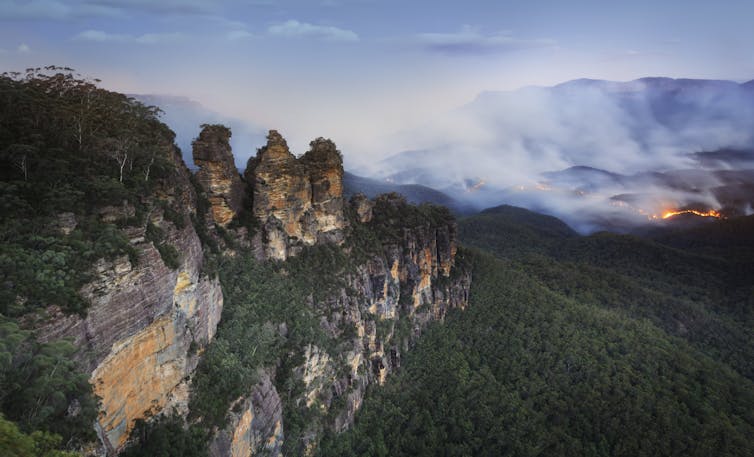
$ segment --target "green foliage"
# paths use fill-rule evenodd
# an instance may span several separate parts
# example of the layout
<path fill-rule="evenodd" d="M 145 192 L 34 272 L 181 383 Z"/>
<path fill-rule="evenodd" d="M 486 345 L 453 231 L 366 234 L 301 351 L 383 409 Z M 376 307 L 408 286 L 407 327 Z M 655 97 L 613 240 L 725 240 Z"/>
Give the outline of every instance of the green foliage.
<path fill-rule="evenodd" d="M 205 431 L 197 427 L 186 427 L 180 417 L 172 415 L 148 422 L 137 420 L 131 435 L 132 443 L 118 455 L 125 457 L 140 457 L 144 456 L 155 457 L 204 457 L 208 456 L 207 445 L 210 438 Z"/>
<path fill-rule="evenodd" d="M 79 454 L 75 452 L 68 452 L 59 450 L 63 441 L 60 436 L 39 431 L 35 431 L 30 436 L 19 430 L 15 423 L 6 420 L 0 413 L 0 455 L 7 457 L 77 457 Z"/>
<path fill-rule="evenodd" d="M 85 312 L 85 305 L 77 293 L 87 279 L 86 274 L 95 260 L 126 254 L 136 263 L 136 253 L 114 224 L 101 222 L 97 211 L 104 207 L 140 207 L 157 180 L 170 176 L 175 170 L 171 156 L 174 134 L 158 120 L 159 110 L 117 93 L 98 88 L 95 81 L 83 79 L 66 67 L 31 68 L 24 73 L 5 73 L 0 76 L 0 241 L 0 313 L 15 316 L 52 304 L 60 305 L 67 312 Z M 77 226 L 68 236 L 60 229 L 61 213 L 72 213 Z M 124 215 L 116 224 L 133 223 Z M 171 260 L 175 253 L 166 248 L 165 256 Z M 179 217 L 173 217 L 173 222 L 179 224 Z"/>
<path fill-rule="evenodd" d="M 152 242 L 158 251 L 163 262 L 170 268 L 174 270 L 180 267 L 180 255 L 173 245 L 167 243 L 165 231 L 148 221 L 147 225 L 145 235 L 148 240 Z"/>
<path fill-rule="evenodd" d="M 423 227 L 428 230 L 456 220 L 448 209 L 444 207 L 426 203 L 417 206 L 409 204 L 403 196 L 393 193 L 378 196 L 375 200 L 375 205 L 373 209 L 373 218 L 368 225 L 382 242 L 403 240 L 403 230 L 412 228 Z"/>
<path fill-rule="evenodd" d="M 224 293 L 224 304 L 223 317 L 215 339 L 205 353 L 194 377 L 194 394 L 191 400 L 191 412 L 198 417 L 203 417 L 205 426 L 220 425 L 224 423 L 226 412 L 231 402 L 241 395 L 249 392 L 258 379 L 257 373 L 259 369 L 272 365 L 292 351 L 299 351 L 308 344 L 326 345 L 327 338 L 320 328 L 307 299 L 309 279 L 305 273 L 308 255 L 305 251 L 302 255 L 302 263 L 297 266 L 290 262 L 284 264 L 258 263 L 249 253 L 222 260 L 219 270 Z M 279 326 L 284 322 L 288 332 L 281 334 Z"/>
<path fill-rule="evenodd" d="M 80 372 L 72 358 L 75 348 L 69 341 L 58 341 L 39 344 L 28 331 L 20 330 L 17 324 L 0 316 L 0 410 L 9 419 L 18 423 L 24 431 L 42 430 L 61 435 L 66 443 L 83 443 L 95 438 L 91 425 L 96 418 L 97 405 L 86 375 Z"/>
<path fill-rule="evenodd" d="M 754 252 L 753 217 L 726 220 L 684 230 L 656 231 L 651 238 L 602 233 L 580 238 L 564 229 L 561 221 L 517 208 L 505 207 L 462 220 L 460 224 L 460 235 L 464 241 L 508 260 L 511 266 L 543 282 L 547 287 L 582 303 L 622 310 L 628 316 L 649 320 L 670 334 L 686 339 L 696 348 L 712 357 L 723 361 L 750 379 L 754 379 L 754 309 L 750 303 L 754 270 L 754 256 L 739 256 L 741 252 Z"/>
<path fill-rule="evenodd" d="M 649 456 L 660 455 L 751 455 L 750 435 L 754 430 L 754 384 L 722 363 L 707 356 L 680 339 L 671 337 L 648 321 L 629 318 L 619 311 L 575 302 L 547 289 L 541 283 L 503 262 L 479 253 L 473 255 L 474 273 L 469 308 L 448 314 L 445 324 L 432 324 L 413 350 L 403 357 L 403 370 L 382 389 L 370 390 L 353 430 L 324 440 L 318 455 L 378 456 L 467 455 Z"/>

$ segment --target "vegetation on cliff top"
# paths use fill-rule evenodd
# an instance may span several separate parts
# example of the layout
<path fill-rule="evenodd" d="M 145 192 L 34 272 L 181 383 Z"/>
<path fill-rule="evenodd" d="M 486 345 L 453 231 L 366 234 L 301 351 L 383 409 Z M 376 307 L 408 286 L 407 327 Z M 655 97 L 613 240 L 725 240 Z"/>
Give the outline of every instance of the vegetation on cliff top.
<path fill-rule="evenodd" d="M 5 73 L 0 76 L 0 243 L 0 314 L 15 316 L 55 303 L 67 311 L 84 313 L 86 305 L 77 292 L 88 279 L 88 272 L 95 260 L 127 254 L 136 262 L 136 254 L 117 226 L 132 224 L 145 217 L 144 198 L 149 197 L 155 181 L 170 175 L 175 167 L 172 157 L 174 135 L 158 118 L 159 110 L 117 93 L 98 88 L 95 81 L 83 79 L 68 68 L 49 67 L 29 69 L 24 73 Z M 102 213 L 107 210 L 116 215 L 115 220 L 104 220 Z"/>
<path fill-rule="evenodd" d="M 69 449 L 96 439 L 92 426 L 98 410 L 87 377 L 72 360 L 76 348 L 68 341 L 39 342 L 25 327 L 35 319 L 31 315 L 55 304 L 65 312 L 85 314 L 87 305 L 79 294 L 97 260 L 126 255 L 135 264 L 138 256 L 121 229 L 125 227 L 146 227 L 148 213 L 157 207 L 175 225 L 183 223 L 183 209 L 173 207 L 155 196 L 156 183 L 170 181 L 176 172 L 172 132 L 158 120 L 159 109 L 142 104 L 126 96 L 97 87 L 98 81 L 82 78 L 69 68 L 47 67 L 0 75 L 0 411 L 5 417 L 0 425 L 0 455 L 56 455 L 52 450 L 59 446 Z M 167 264 L 175 266 L 178 254 L 166 241 L 158 229 L 149 233 Z"/>

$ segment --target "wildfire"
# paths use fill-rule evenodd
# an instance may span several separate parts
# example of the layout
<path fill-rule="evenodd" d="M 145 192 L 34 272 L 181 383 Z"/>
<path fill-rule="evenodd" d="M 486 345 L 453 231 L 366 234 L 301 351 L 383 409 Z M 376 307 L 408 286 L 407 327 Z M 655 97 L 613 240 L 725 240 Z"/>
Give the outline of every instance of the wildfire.
<path fill-rule="evenodd" d="M 650 221 L 663 219 L 668 219 L 675 216 L 683 214 L 691 214 L 702 217 L 725 218 L 718 211 L 711 209 L 707 211 L 704 211 L 692 209 L 672 209 L 666 210 L 659 214 L 647 211 L 641 208 L 632 205 L 623 201 L 612 201 L 610 205 L 622 208 L 626 208 L 635 212 L 645 217 Z"/>
<path fill-rule="evenodd" d="M 674 216 L 684 214 L 692 214 L 703 217 L 707 217 L 722 218 L 721 214 L 717 211 L 711 209 L 705 212 L 691 209 L 686 210 L 668 210 L 664 211 L 662 215 L 662 219 L 667 219 Z"/>

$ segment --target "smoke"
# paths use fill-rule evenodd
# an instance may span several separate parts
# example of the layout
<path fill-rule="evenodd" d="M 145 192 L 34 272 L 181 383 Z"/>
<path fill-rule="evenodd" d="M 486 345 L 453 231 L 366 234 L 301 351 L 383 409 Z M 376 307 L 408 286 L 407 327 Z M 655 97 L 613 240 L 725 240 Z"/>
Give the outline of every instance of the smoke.
<path fill-rule="evenodd" d="M 401 183 L 423 184 L 443 190 L 480 208 L 506 203 L 519 205 L 558 216 L 583 231 L 646 223 L 666 209 L 689 207 L 727 210 L 742 213 L 746 211 L 744 202 L 721 201 L 721 187 L 730 195 L 737 193 L 731 185 L 749 185 L 754 182 L 754 173 L 742 175 L 750 184 L 731 181 L 716 171 L 721 169 L 736 170 L 754 169 L 754 154 L 749 153 L 754 147 L 754 89 L 732 82 L 648 78 L 626 83 L 586 80 L 578 80 L 550 88 L 527 88 L 511 92 L 488 92 L 480 94 L 474 102 L 429 123 L 417 131 L 404 133 L 395 139 L 400 148 L 408 151 L 379 162 L 371 171 L 371 175 Z"/>

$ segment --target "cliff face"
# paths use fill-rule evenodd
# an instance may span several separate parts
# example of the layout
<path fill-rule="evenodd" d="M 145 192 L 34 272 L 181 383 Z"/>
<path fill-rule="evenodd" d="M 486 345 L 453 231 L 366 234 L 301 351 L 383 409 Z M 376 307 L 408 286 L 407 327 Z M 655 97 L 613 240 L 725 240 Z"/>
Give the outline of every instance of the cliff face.
<path fill-rule="evenodd" d="M 96 426 L 106 453 L 112 454 L 124 445 L 135 420 L 173 407 L 185 412 L 188 398 L 188 378 L 198 363 L 198 355 L 213 337 L 221 315 L 223 298 L 219 281 L 201 274 L 203 255 L 202 245 L 187 216 L 196 206 L 196 196 L 189 181 L 189 173 L 179 156 L 172 153 L 177 172 L 156 184 L 153 200 L 146 202 L 147 215 L 142 224 L 128 226 L 123 229 L 138 254 L 138 261 L 133 265 L 126 256 L 109 261 L 102 260 L 93 267 L 93 280 L 82 288 L 81 294 L 90 304 L 86 317 L 64 315 L 54 308 L 48 309 L 48 318 L 37 325 L 38 338 L 43 341 L 70 337 L 79 349 L 77 357 L 81 365 L 90 371 L 95 393 L 102 398 L 101 413 Z M 149 240 L 147 226 L 164 233 L 163 243 L 173 246 L 180 254 L 179 268 L 172 269 L 165 264 L 155 242 Z M 163 209 L 165 205 L 181 209 L 176 220 L 170 221 L 165 218 Z M 111 217 L 113 211 L 134 212 L 126 208 L 103 211 L 101 218 Z"/>
<path fill-rule="evenodd" d="M 192 143 L 194 163 L 200 168 L 195 177 L 205 190 L 211 206 L 210 210 L 213 221 L 217 224 L 224 227 L 236 216 L 241 209 L 244 190 L 244 186 L 234 162 L 229 141 L 231 134 L 230 130 L 220 125 L 204 125 L 199 137 Z"/>
<path fill-rule="evenodd" d="M 304 361 L 286 375 L 302 384 L 302 393 L 290 401 L 307 414 L 321 418 L 310 422 L 296 439 L 299 443 L 287 443 L 292 453 L 308 455 L 313 452 L 322 433 L 326 430 L 341 432 L 350 426 L 370 384 L 382 384 L 393 371 L 400 367 L 401 355 L 420 334 L 425 325 L 432 320 L 442 320 L 449 309 L 466 307 L 471 277 L 469 271 L 457 262 L 456 222 L 445 213 L 437 215 L 425 215 L 397 195 L 386 195 L 372 202 L 356 196 L 351 202 L 354 218 L 351 222 L 376 235 L 380 242 L 344 279 L 344 285 L 326 298 L 312 301 L 311 305 L 319 311 L 321 325 L 332 339 L 335 350 L 310 345 L 300 348 L 298 355 Z M 252 395 L 244 399 L 256 413 L 254 419 L 269 424 L 282 413 L 278 407 L 271 411 Z M 242 415 L 234 414 L 227 429 L 217 439 L 227 442 L 229 436 L 248 435 L 249 423 Z M 256 442 L 263 443 L 270 439 L 279 444 L 282 437 L 277 428 L 268 428 Z M 241 454 L 226 446 L 229 452 L 213 454 L 218 457 L 247 455 L 247 446 Z M 268 418 L 263 421 L 258 414 L 266 414 Z M 276 449 L 271 455 L 281 455 Z M 262 450 L 257 444 L 253 449 Z"/>
<path fill-rule="evenodd" d="M 298 160 L 290 151 L 284 139 L 276 130 L 270 130 L 267 145 L 260 149 L 256 157 L 249 160 L 245 173 L 246 180 L 253 191 L 253 213 L 262 226 L 262 257 L 283 260 L 299 252 L 302 247 L 313 245 L 320 241 L 342 242 L 345 223 L 343 211 L 342 182 L 343 171 L 341 155 L 331 141 L 320 138 L 312 142 L 310 151 Z"/>
<path fill-rule="evenodd" d="M 237 404 L 231 407 L 230 421 L 233 425 L 225 430 L 220 430 L 210 445 L 210 457 L 237 457 L 255 455 L 269 455 L 273 456 L 281 454 L 283 441 L 283 421 L 281 401 L 268 373 L 262 371 L 259 382 L 248 396 L 238 400 Z"/>
<path fill-rule="evenodd" d="M 333 142 L 320 138 L 310 142 L 311 149 L 298 160 L 291 154 L 281 135 L 271 130 L 266 145 L 250 162 L 245 174 L 247 190 L 237 174 L 228 142 L 230 132 L 218 126 L 207 126 L 194 143 L 194 157 L 200 168 L 196 178 L 210 200 L 210 214 L 195 227 L 198 200 L 189 172 L 175 151 L 171 152 L 176 172 L 156 180 L 151 196 L 138 209 L 131 206 L 100 208 L 100 219 L 119 223 L 137 254 L 138 263 L 124 256 L 94 264 L 92 279 L 80 292 L 90 305 L 86 316 L 65 315 L 53 306 L 35 326 L 41 341 L 71 337 L 80 349 L 76 358 L 91 374 L 91 381 L 102 402 L 97 428 L 103 447 L 101 454 L 115 455 L 125 445 L 136 420 L 173 410 L 187 417 L 192 375 L 205 348 L 214 337 L 223 307 L 223 293 L 219 281 L 201 273 L 206 256 L 236 255 L 232 250 L 211 250 L 201 242 L 196 230 L 208 230 L 209 239 L 252 249 L 263 259 L 284 260 L 320 242 L 341 245 L 342 253 L 351 258 L 335 290 L 309 297 L 306 304 L 312 309 L 328 343 L 309 343 L 286 354 L 288 361 L 260 369 L 259 383 L 230 405 L 227 428 L 215 430 L 209 451 L 213 457 L 281 454 L 286 435 L 285 408 L 304 411 L 311 420 L 296 429 L 287 445 L 296 454 L 312 454 L 325 430 L 341 432 L 351 425 L 369 384 L 381 384 L 400 366 L 401 356 L 430 320 L 442 320 L 448 309 L 466 307 L 470 277 L 468 270 L 458 266 L 455 220 L 440 209 L 416 209 L 398 195 L 386 195 L 372 201 L 358 195 L 346 206 L 342 194 L 343 161 Z M 212 231 L 214 225 L 225 227 L 239 212 L 250 209 L 261 228 L 252 240 L 246 239 L 246 227 Z M 165 260 L 164 246 L 172 246 L 179 255 L 177 266 Z M 301 388 L 279 395 L 280 379 L 288 380 Z M 241 201 L 246 189 L 252 197 L 251 208 L 242 208 Z M 72 225 L 63 217 L 60 230 Z"/>

